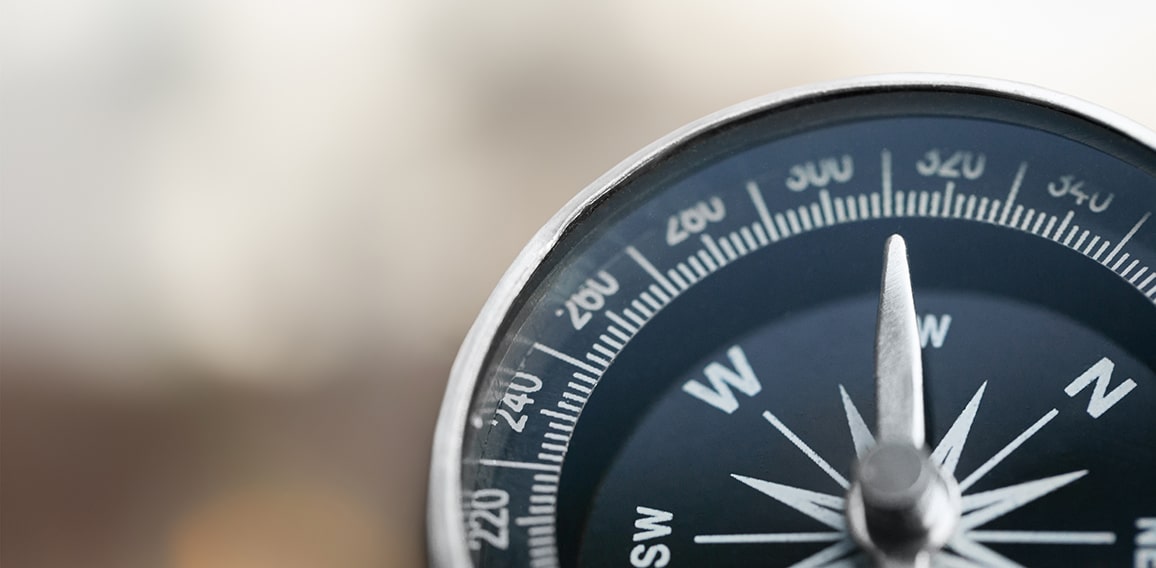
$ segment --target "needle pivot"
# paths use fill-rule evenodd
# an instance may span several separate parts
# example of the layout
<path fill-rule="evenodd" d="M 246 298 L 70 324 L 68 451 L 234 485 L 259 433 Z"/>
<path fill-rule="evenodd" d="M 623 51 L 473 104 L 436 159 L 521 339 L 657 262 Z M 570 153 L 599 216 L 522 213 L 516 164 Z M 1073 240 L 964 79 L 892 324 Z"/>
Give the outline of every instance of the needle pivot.
<path fill-rule="evenodd" d="M 937 469 L 923 450 L 909 445 L 884 442 L 876 446 L 861 459 L 856 468 L 856 482 L 849 491 L 847 515 L 853 536 L 869 550 L 874 551 L 881 566 L 926 566 L 929 559 L 929 554 L 945 545 L 953 533 L 959 514 L 959 496 L 956 484 Z"/>

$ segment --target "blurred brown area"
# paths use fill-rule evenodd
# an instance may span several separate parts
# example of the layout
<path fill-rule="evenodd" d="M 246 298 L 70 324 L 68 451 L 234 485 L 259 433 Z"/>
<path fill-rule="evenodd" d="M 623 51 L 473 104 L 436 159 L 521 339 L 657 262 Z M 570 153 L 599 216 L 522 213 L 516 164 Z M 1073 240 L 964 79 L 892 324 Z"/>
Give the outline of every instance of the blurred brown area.
<path fill-rule="evenodd" d="M 161 4 L 118 0 L 8 0 L 0 8 L 0 563 L 6 567 L 224 567 L 415 566 L 423 564 L 425 479 L 435 415 L 456 347 L 500 273 L 544 221 L 584 185 L 649 141 L 705 113 L 779 88 L 852 75 L 910 70 L 980 74 L 1036 83 L 1094 101 L 1156 126 L 1153 8 L 1139 2 L 1049 3 L 1046 14 L 1030 3 L 683 3 L 393 2 L 180 1 Z"/>

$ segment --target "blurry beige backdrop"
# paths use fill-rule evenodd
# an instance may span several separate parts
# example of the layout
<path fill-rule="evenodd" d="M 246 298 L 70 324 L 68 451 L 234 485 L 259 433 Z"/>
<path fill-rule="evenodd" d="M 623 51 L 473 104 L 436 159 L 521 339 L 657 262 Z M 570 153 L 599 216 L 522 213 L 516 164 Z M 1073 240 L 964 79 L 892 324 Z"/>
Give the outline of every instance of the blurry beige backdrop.
<path fill-rule="evenodd" d="M 260 568 L 414 566 L 424 563 L 424 490 L 433 423 L 452 356 L 493 284 L 536 229 L 575 192 L 641 146 L 690 120 L 741 100 L 797 84 L 878 72 L 931 71 L 987 75 L 1034 83 L 1086 98 L 1156 127 L 1156 5 L 1145 2 L 758 2 L 324 1 L 3 0 L 0 16 L 0 346 L 0 562 L 5 568 L 86 567 Z"/>

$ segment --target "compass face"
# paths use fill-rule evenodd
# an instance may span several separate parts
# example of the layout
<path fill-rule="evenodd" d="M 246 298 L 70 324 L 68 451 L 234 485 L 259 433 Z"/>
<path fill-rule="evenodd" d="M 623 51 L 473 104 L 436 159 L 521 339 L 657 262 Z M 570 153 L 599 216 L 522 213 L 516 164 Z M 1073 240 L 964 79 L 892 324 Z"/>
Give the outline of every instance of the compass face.
<path fill-rule="evenodd" d="M 458 359 L 439 425 L 431 484 L 430 553 L 438 566 L 739 566 L 932 565 L 955 566 L 1156 565 L 1156 218 L 1156 154 L 1148 133 L 1084 104 L 1028 88 L 971 81 L 900 79 L 842 85 L 750 103 L 691 126 L 620 167 L 576 199 L 525 251 L 483 312 Z M 892 435 L 895 407 L 912 409 L 912 456 L 944 479 L 954 508 L 929 512 L 948 528 L 942 543 L 907 542 L 903 559 L 848 527 L 849 490 L 877 475 L 865 456 Z M 893 234 L 905 241 L 902 287 L 914 303 L 905 335 L 893 329 L 880 306 L 896 281 L 884 267 L 884 248 Z M 916 388 L 899 404 L 887 393 L 899 379 L 881 362 L 906 339 Z M 906 484 L 895 457 L 884 459 L 884 485 Z M 888 530 L 907 521 L 875 520 L 868 531 Z"/>

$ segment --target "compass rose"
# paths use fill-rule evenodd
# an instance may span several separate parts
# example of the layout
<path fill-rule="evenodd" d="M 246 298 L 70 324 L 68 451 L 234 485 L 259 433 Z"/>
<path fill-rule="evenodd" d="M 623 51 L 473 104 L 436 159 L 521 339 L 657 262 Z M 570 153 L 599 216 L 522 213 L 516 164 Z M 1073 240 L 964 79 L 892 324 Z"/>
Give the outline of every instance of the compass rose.
<path fill-rule="evenodd" d="M 897 235 L 887 240 L 876 339 L 876 399 L 879 436 L 873 435 L 843 385 L 839 386 L 843 409 L 856 454 L 858 479 L 854 483 L 844 477 L 771 411 L 763 411 L 763 418 L 845 491 L 846 496 L 817 492 L 735 473 L 731 477 L 832 529 L 826 532 L 696 535 L 695 543 L 781 543 L 830 542 L 834 543 L 793 565 L 797 568 L 846 565 L 859 546 L 875 555 L 880 566 L 1020 566 L 982 543 L 1110 545 L 1117 541 L 1113 532 L 1014 530 L 981 530 L 984 525 L 1087 476 L 1088 470 L 1073 471 L 984 491 L 968 492 L 982 478 L 1020 448 L 1059 414 L 1053 407 L 956 484 L 956 470 L 988 385 L 983 382 L 930 455 L 924 458 L 923 381 L 917 328 L 904 240 Z"/>
<path fill-rule="evenodd" d="M 983 543 L 1018 543 L 1072 545 L 1110 545 L 1116 542 L 1115 533 L 1093 531 L 981 530 L 987 523 L 1064 487 L 1087 475 L 1087 470 L 1074 471 L 985 491 L 966 492 L 979 480 L 1036 434 L 1058 414 L 1052 410 L 1023 431 L 960 482 L 962 515 L 946 548 L 933 558 L 932 563 L 939 566 L 987 566 L 1014 567 L 1018 564 L 988 547 Z M 812 491 L 733 473 L 733 478 L 830 528 L 828 532 L 809 532 L 699 535 L 695 537 L 695 543 L 706 544 L 833 542 L 830 546 L 795 564 L 791 568 L 835 567 L 851 565 L 857 547 L 848 530 L 844 512 L 847 500 L 842 495 Z M 953 476 L 988 385 L 985 381 L 956 418 L 948 431 L 931 454 L 931 459 L 946 474 Z M 850 487 L 849 482 L 769 410 L 762 414 L 766 420 L 844 490 Z M 876 442 L 845 388 L 839 387 L 848 426 L 859 458 Z"/>

